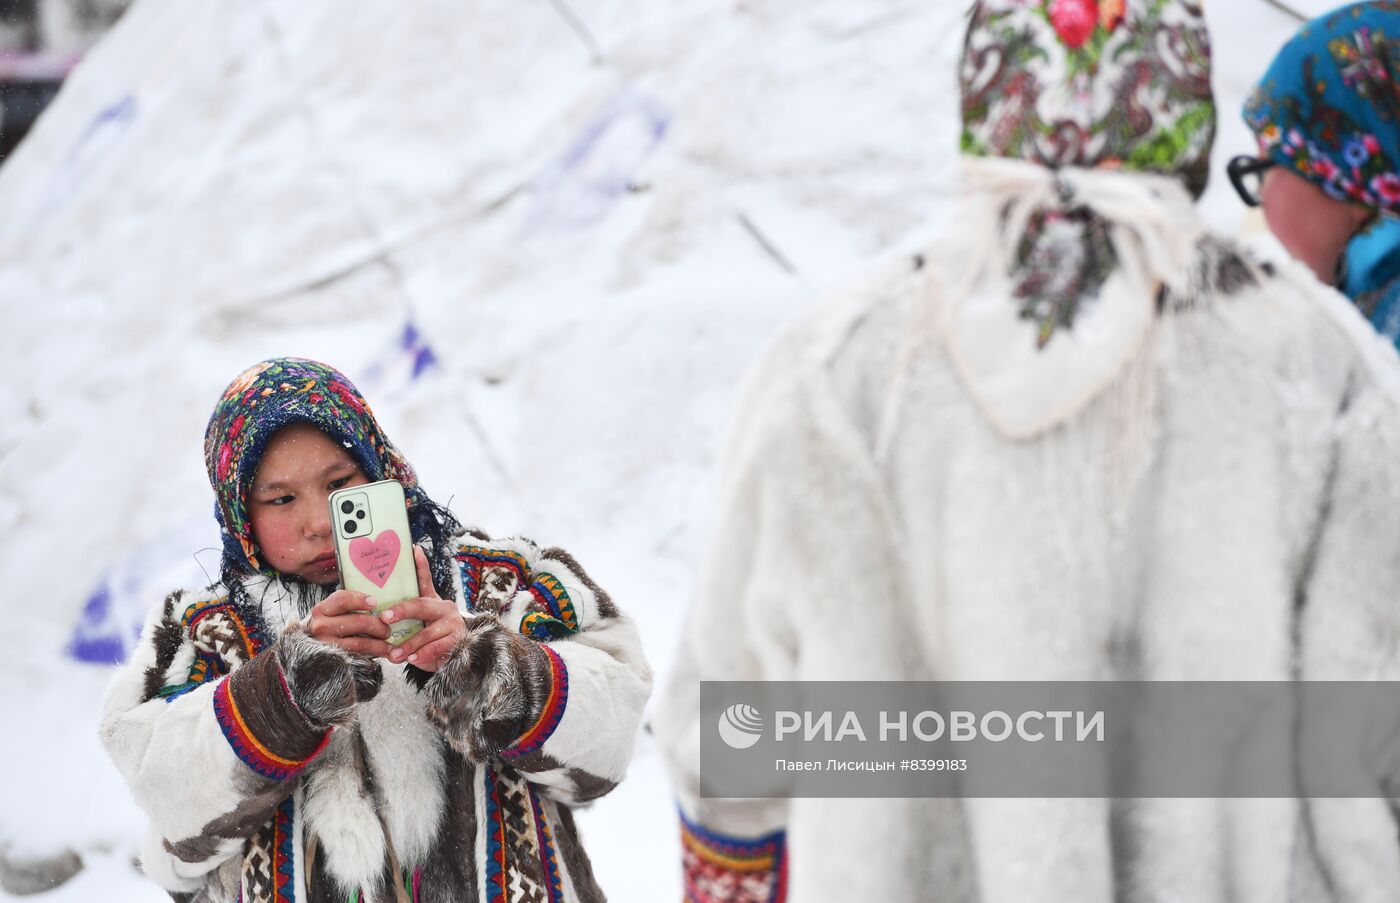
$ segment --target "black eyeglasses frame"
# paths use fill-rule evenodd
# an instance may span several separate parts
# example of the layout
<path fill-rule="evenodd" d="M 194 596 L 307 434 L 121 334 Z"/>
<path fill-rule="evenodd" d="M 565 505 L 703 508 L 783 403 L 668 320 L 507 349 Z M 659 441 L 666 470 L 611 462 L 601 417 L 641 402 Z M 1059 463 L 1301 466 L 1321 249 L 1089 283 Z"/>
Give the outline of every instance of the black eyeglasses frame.
<path fill-rule="evenodd" d="M 1261 174 L 1274 166 L 1278 165 L 1276 161 L 1269 159 L 1263 159 L 1250 155 L 1239 155 L 1232 158 L 1226 165 L 1226 171 L 1232 185 L 1243 202 L 1250 207 L 1257 207 L 1261 205 L 1261 198 L 1250 191 L 1245 182 L 1246 177 Z"/>

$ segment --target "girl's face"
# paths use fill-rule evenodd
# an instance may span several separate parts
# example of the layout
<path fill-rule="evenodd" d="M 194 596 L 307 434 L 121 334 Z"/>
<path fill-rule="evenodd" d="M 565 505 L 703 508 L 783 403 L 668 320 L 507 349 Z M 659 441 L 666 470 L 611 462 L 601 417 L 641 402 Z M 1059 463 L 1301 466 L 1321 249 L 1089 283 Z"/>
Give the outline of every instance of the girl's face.
<path fill-rule="evenodd" d="M 370 482 L 345 449 L 317 428 L 308 424 L 295 424 L 278 430 L 269 442 L 254 475 L 247 501 L 250 525 L 263 562 L 278 571 L 317 584 L 334 584 L 338 578 L 327 498 L 333 490 Z"/>

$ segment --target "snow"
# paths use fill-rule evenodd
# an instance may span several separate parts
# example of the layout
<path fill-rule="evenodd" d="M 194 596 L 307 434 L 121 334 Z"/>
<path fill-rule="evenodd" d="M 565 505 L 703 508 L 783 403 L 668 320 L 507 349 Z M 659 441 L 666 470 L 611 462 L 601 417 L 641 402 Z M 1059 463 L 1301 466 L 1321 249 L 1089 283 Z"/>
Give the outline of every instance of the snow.
<path fill-rule="evenodd" d="M 676 643 L 708 517 L 709 473 L 738 380 L 778 327 L 827 288 L 941 225 L 955 169 L 955 76 L 964 4 L 910 0 L 572 0 L 584 37 L 549 3 L 336 0 L 290 4 L 141 0 L 80 66 L 0 178 L 0 301 L 9 323 L 0 338 L 0 605 L 17 643 L 1 665 L 0 852 L 37 857 L 77 849 L 88 868 L 42 901 L 166 899 L 128 867 L 144 823 L 93 736 L 107 670 L 70 656 L 76 624 L 119 645 L 130 642 L 130 620 L 165 588 L 215 571 L 217 542 L 201 457 L 202 427 L 219 389 L 246 364 L 289 352 L 334 362 L 358 382 L 432 494 L 494 533 L 523 533 L 570 549 L 638 622 L 660 676 Z M 680 898 L 675 815 L 658 755 L 644 735 L 629 780 L 579 818 L 603 885 L 615 901 Z M 1250 84 L 1295 24 L 1261 0 L 1213 4 L 1221 130 L 1216 162 L 1252 148 L 1237 111 Z M 1219 229 L 1240 230 L 1243 209 L 1219 176 L 1203 206 Z M 438 362 L 414 378 L 423 348 L 402 338 L 411 323 Z M 82 619 L 85 604 L 107 586 L 107 620 Z"/>

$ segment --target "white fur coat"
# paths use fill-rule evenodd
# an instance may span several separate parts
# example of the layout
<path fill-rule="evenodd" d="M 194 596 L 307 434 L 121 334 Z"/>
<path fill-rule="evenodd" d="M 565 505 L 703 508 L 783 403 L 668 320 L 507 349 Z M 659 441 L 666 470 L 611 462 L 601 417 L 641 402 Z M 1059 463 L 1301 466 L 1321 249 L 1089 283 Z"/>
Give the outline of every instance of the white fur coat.
<path fill-rule="evenodd" d="M 1345 300 L 1290 261 L 1257 258 L 1201 233 L 1184 192 L 1172 184 L 1080 173 L 1066 176 L 1071 203 L 1097 203 L 1115 224 L 1115 245 L 1143 291 L 1110 299 L 1139 310 L 1084 311 L 1054 357 L 1034 355 L 1033 335 L 1008 294 L 996 214 L 1023 196 L 1046 204 L 1065 183 L 1012 164 L 985 176 L 952 233 L 914 260 L 902 259 L 791 326 L 750 379 L 727 447 L 713 544 L 653 726 L 680 791 L 688 890 L 702 901 L 976 901 L 980 903 L 1168 901 L 1400 900 L 1400 841 L 1386 800 L 718 800 L 699 797 L 699 680 L 1400 680 L 1400 361 Z"/>

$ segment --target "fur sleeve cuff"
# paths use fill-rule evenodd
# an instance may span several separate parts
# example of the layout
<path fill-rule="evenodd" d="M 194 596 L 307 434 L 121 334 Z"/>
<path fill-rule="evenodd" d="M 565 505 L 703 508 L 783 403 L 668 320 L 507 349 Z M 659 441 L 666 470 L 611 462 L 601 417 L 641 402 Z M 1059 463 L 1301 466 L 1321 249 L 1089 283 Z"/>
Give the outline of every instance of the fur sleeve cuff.
<path fill-rule="evenodd" d="M 568 692 L 568 673 L 562 658 L 547 645 L 541 644 L 538 648 L 544 652 L 548 660 L 548 689 L 543 695 L 543 704 L 536 720 L 512 745 L 499 754 L 506 760 L 517 759 L 540 749 L 554 732 L 562 719 L 567 704 Z"/>
<path fill-rule="evenodd" d="M 297 775 L 327 744 L 331 732 L 314 726 L 293 700 L 281 669 L 275 657 L 269 654 L 260 656 L 222 680 L 215 690 L 213 703 L 217 722 L 235 754 L 256 773 L 271 779 L 284 780 Z"/>
<path fill-rule="evenodd" d="M 731 837 L 705 829 L 687 819 L 682 812 L 682 853 L 686 900 L 696 903 L 781 903 L 785 900 L 787 868 L 784 831 L 780 831 L 752 840 Z"/>

